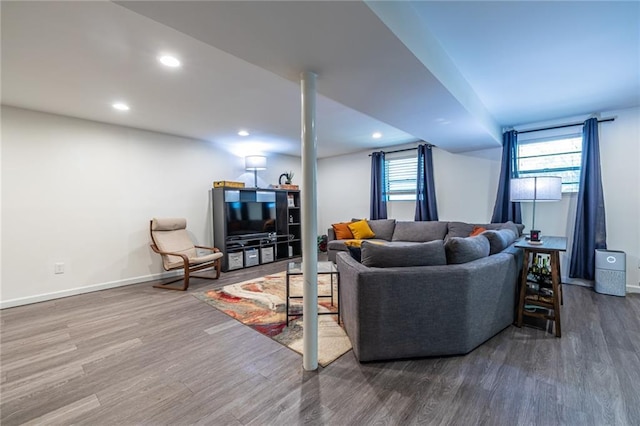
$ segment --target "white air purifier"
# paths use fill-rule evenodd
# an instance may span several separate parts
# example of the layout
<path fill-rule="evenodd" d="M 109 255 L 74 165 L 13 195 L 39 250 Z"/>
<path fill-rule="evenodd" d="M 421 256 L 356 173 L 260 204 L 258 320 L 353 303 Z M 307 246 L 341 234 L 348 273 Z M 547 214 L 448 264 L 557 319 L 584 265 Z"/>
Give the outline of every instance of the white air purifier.
<path fill-rule="evenodd" d="M 595 279 L 595 291 L 598 293 L 619 296 L 625 296 L 626 290 L 626 254 L 620 251 L 595 249 L 596 262 Z"/>

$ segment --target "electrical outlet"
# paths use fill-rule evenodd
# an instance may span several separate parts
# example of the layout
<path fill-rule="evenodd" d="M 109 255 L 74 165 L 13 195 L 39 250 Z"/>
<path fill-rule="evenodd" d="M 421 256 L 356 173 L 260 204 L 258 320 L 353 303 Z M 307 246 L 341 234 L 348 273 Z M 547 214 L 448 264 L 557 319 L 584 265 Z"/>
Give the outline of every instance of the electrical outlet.
<path fill-rule="evenodd" d="M 64 274 L 64 263 L 55 263 L 54 268 L 54 273 L 57 274 Z"/>

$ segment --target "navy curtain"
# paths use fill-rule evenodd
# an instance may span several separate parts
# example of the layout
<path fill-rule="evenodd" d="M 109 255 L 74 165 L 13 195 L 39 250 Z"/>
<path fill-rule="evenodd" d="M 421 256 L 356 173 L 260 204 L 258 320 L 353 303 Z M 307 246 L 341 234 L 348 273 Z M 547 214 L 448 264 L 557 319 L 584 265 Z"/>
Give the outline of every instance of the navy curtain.
<path fill-rule="evenodd" d="M 491 223 L 503 223 L 509 221 L 516 223 L 522 223 L 521 215 L 520 202 L 510 202 L 510 179 L 518 177 L 517 166 L 517 133 L 514 129 L 503 134 L 503 143 L 501 169 L 497 195 L 492 217 Z"/>
<path fill-rule="evenodd" d="M 432 147 L 426 144 L 418 145 L 417 181 L 416 182 L 416 198 L 415 221 L 437 221 L 438 218 L 434 179 L 433 172 Z"/>
<path fill-rule="evenodd" d="M 570 264 L 570 277 L 591 280 L 595 280 L 595 249 L 606 249 L 606 235 L 605 210 L 601 176 L 598 129 L 598 122 L 596 118 L 586 120 L 583 129 L 581 173 L 577 203 L 577 208 Z"/>
<path fill-rule="evenodd" d="M 387 219 L 387 205 L 385 173 L 385 155 L 383 151 L 371 153 L 371 190 L 370 213 L 370 219 Z"/>

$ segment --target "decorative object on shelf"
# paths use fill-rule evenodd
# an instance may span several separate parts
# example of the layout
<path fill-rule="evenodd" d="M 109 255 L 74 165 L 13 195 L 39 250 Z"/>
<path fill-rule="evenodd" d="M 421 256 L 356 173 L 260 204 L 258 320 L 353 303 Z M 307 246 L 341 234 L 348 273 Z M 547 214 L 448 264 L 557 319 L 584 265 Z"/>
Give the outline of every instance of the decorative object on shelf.
<path fill-rule="evenodd" d="M 541 202 L 548 202 L 561 200 L 561 192 L 562 178 L 551 176 L 542 176 L 538 177 L 528 177 L 511 179 L 510 186 L 510 201 L 515 202 L 533 202 L 532 226 L 530 232 L 530 241 L 535 242 L 540 240 L 540 231 L 535 229 L 535 213 L 536 201 Z"/>
<path fill-rule="evenodd" d="M 213 187 L 215 188 L 222 187 L 243 188 L 245 187 L 245 183 L 244 182 L 226 181 L 214 181 L 213 183 Z"/>
<path fill-rule="evenodd" d="M 284 184 L 291 185 L 294 174 L 295 173 L 291 171 L 283 173 L 279 177 L 279 185 L 282 185 L 283 183 L 282 181 L 284 177 L 285 179 L 285 180 Z"/>
<path fill-rule="evenodd" d="M 291 194 L 290 193 L 287 197 L 288 203 L 288 207 L 296 207 L 295 204 L 295 200 L 293 195 Z"/>
<path fill-rule="evenodd" d="M 245 157 L 245 170 L 254 172 L 254 184 L 255 188 L 258 188 L 257 179 L 257 170 L 266 170 L 267 159 L 265 156 L 255 155 Z"/>
<path fill-rule="evenodd" d="M 549 255 L 545 255 L 539 254 L 534 253 L 532 262 L 529 267 L 528 274 L 528 280 L 530 280 L 538 285 L 537 291 L 539 287 L 551 287 L 551 275 Z"/>
<path fill-rule="evenodd" d="M 280 184 L 276 185 L 270 185 L 270 188 L 276 189 L 291 190 L 299 190 L 299 185 L 291 184 Z"/>

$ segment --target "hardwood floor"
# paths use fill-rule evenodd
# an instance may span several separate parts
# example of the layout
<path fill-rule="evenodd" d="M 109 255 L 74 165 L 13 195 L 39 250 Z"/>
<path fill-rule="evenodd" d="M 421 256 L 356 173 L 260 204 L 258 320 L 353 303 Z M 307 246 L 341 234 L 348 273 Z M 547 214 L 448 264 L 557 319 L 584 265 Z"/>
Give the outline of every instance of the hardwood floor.
<path fill-rule="evenodd" d="M 188 294 L 284 270 L 282 262 L 223 274 L 219 281 L 193 280 L 188 293 L 154 289 L 147 283 L 65 298 L 1 311 L 1 425 L 34 424 L 114 425 L 118 424 L 179 425 L 354 424 L 515 425 L 519 424 L 640 425 L 640 295 L 633 294 L 623 298 L 599 295 L 586 288 L 565 285 L 561 339 L 534 327 L 510 327 L 466 356 L 360 364 L 350 352 L 318 372 L 303 372 L 301 356 L 245 326 Z"/>

